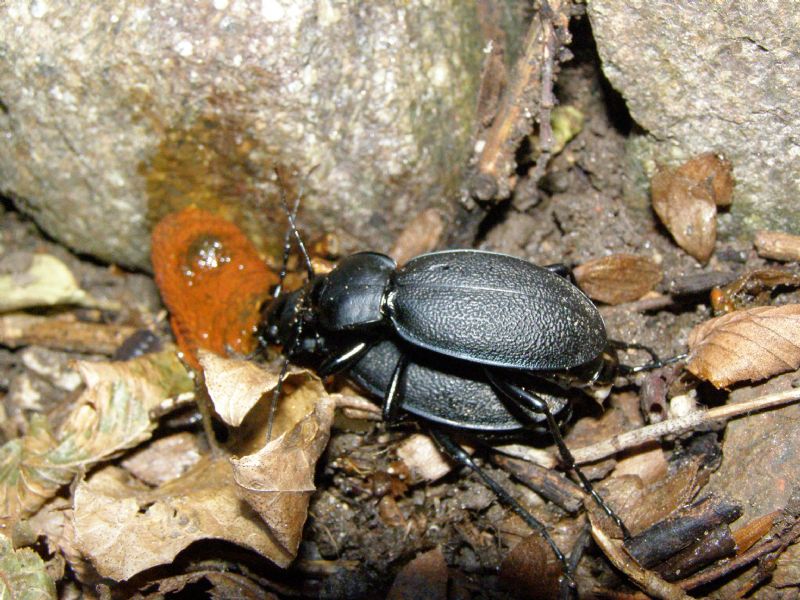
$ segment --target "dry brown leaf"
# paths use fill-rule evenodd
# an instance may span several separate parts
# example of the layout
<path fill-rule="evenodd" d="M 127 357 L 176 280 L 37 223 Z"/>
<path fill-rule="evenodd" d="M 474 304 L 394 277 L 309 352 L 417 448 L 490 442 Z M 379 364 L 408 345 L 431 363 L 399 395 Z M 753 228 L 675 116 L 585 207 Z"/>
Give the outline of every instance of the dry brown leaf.
<path fill-rule="evenodd" d="M 0 450 L 0 528 L 10 527 L 19 519 L 35 512 L 79 471 L 108 458 L 149 438 L 156 425 L 152 410 L 165 399 L 192 389 L 193 383 L 172 349 L 126 362 L 102 363 L 78 362 L 77 367 L 87 386 L 59 431 L 54 436 L 43 416 L 33 415 L 27 435 L 6 443 Z"/>
<path fill-rule="evenodd" d="M 733 188 L 735 183 L 732 173 L 732 165 L 728 160 L 713 153 L 705 153 L 694 157 L 679 167 L 675 173 L 680 176 L 696 182 L 700 185 L 705 186 L 717 206 L 727 206 L 731 205 Z"/>
<path fill-rule="evenodd" d="M 163 484 L 182 475 L 194 466 L 202 457 L 201 447 L 196 436 L 188 432 L 181 432 L 157 440 L 129 455 L 121 462 L 121 466 L 145 483 L 156 486 Z"/>
<path fill-rule="evenodd" d="M 562 565 L 555 557 L 552 550 L 539 534 L 531 534 L 516 545 L 505 558 L 500 568 L 500 576 L 503 586 L 520 599 L 533 599 L 554 598 L 558 596 Z"/>
<path fill-rule="evenodd" d="M 621 253 L 589 261 L 575 268 L 573 272 L 578 285 L 591 299 L 613 305 L 637 300 L 655 288 L 661 280 L 663 275 L 657 263 L 649 257 Z"/>
<path fill-rule="evenodd" d="M 730 204 L 733 182 L 730 163 L 712 154 L 704 154 L 691 159 L 677 169 L 661 168 L 651 180 L 652 205 L 656 213 L 673 236 L 678 245 L 700 262 L 706 263 L 713 252 L 716 239 L 716 207 Z"/>
<path fill-rule="evenodd" d="M 796 369 L 800 366 L 800 305 L 792 304 L 778 307 L 759 307 L 738 311 L 709 320 L 695 327 L 689 335 L 690 356 L 687 363 L 687 369 L 698 377 L 711 382 L 716 388 L 724 388 L 741 381 L 765 379 L 774 375 Z"/>
<path fill-rule="evenodd" d="M 800 261 L 800 236 L 785 233 L 766 230 L 760 230 L 755 233 L 754 245 L 759 256 L 780 261 Z"/>
<path fill-rule="evenodd" d="M 198 353 L 200 363 L 203 368 L 206 386 L 217 413 L 226 424 L 236 427 L 240 426 L 249 412 L 258 402 L 264 394 L 274 389 L 279 375 L 267 370 L 249 360 L 223 358 L 211 352 L 200 349 Z"/>
<path fill-rule="evenodd" d="M 200 358 L 203 365 L 208 392 L 215 409 L 229 425 L 238 427 L 229 448 L 234 453 L 239 455 L 250 454 L 262 448 L 265 444 L 271 408 L 272 396 L 281 368 L 280 362 L 261 365 L 238 359 L 229 359 L 205 353 Z M 285 377 L 274 417 L 272 433 L 273 439 L 292 428 L 310 413 L 321 397 L 329 397 L 320 379 L 312 372 L 306 369 L 290 366 Z"/>
<path fill-rule="evenodd" d="M 251 455 L 231 459 L 237 493 L 262 517 L 284 552 L 292 557 L 296 554 L 301 538 L 309 500 L 315 488 L 313 481 L 316 463 L 327 445 L 335 409 L 335 400 L 324 395 L 316 405 L 313 412 L 300 421 L 294 428 L 269 443 L 260 451 Z"/>
<path fill-rule="evenodd" d="M 222 357 L 208 352 L 200 351 L 200 358 L 209 395 L 216 411 L 225 423 L 234 427 L 245 425 L 245 430 L 238 432 L 239 442 L 236 449 L 242 452 L 253 444 L 244 445 L 244 439 L 261 436 L 257 444 L 259 448 L 264 445 L 264 434 L 269 415 L 271 394 L 278 382 L 281 365 L 277 363 L 258 365 L 251 361 Z M 311 371 L 290 365 L 283 384 L 272 431 L 273 437 L 277 437 L 294 426 L 313 409 L 319 398 L 328 395 L 319 378 Z"/>
<path fill-rule="evenodd" d="M 421 598 L 432 600 L 447 600 L 448 571 L 445 559 L 440 548 L 436 548 L 420 554 L 403 567 L 397 575 L 387 596 L 387 600 L 415 600 Z"/>
<path fill-rule="evenodd" d="M 205 458 L 187 474 L 154 490 L 136 481 L 123 470 L 113 466 L 105 468 L 77 486 L 74 493 L 74 526 L 77 546 L 102 576 L 119 581 L 125 580 L 148 568 L 171 562 L 179 552 L 195 541 L 209 538 L 226 540 L 252 549 L 285 567 L 294 558 L 275 542 L 258 515 L 238 498 L 231 464 L 224 458 Z"/>
<path fill-rule="evenodd" d="M 317 390 L 315 396 L 319 401 L 310 414 L 306 414 L 285 433 L 254 454 L 237 459 L 203 458 L 187 473 L 153 490 L 130 477 L 124 470 L 109 466 L 77 486 L 74 495 L 74 524 L 76 545 L 92 563 L 100 575 L 121 581 L 155 565 L 171 562 L 178 553 L 194 541 L 205 539 L 223 539 L 255 550 L 284 568 L 293 560 L 300 542 L 310 496 L 314 489 L 313 478 L 316 462 L 326 446 L 335 408 L 334 399 Z M 136 544 L 137 552 L 130 552 L 130 544 Z"/>

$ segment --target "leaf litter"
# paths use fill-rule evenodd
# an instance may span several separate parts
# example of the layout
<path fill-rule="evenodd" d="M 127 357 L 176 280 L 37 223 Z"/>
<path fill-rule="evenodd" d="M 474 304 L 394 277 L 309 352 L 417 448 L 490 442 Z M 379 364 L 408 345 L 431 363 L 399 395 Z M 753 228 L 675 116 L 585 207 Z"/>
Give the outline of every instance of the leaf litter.
<path fill-rule="evenodd" d="M 280 365 L 261 365 L 240 357 L 227 358 L 199 351 L 204 387 L 216 415 L 229 431 L 229 439 L 215 451 L 186 432 L 152 438 L 165 402 L 180 395 L 197 395 L 194 382 L 171 348 L 162 352 L 126 362 L 77 362 L 85 387 L 56 428 L 41 416 L 32 415 L 26 435 L 2 447 L 6 530 L 23 540 L 26 529 L 45 537 L 51 550 L 62 553 L 81 581 L 128 581 L 157 566 L 170 564 L 191 545 L 202 540 L 223 540 L 248 548 L 283 568 L 293 564 L 300 546 L 315 485 L 316 463 L 326 447 L 336 405 L 359 406 L 354 397 L 327 394 L 321 382 L 306 370 L 290 367 L 275 422 L 274 439 L 266 440 L 266 418 Z M 781 369 L 752 373 L 753 344 L 775 352 L 776 343 L 763 332 L 777 328 L 784 339 L 793 335 L 788 324 L 795 315 L 791 306 L 742 308 L 715 326 L 713 320 L 700 325 L 690 338 L 689 369 L 715 384 L 734 385 L 744 380 L 770 377 Z M 668 516 L 672 509 L 688 502 L 708 477 L 675 477 L 680 473 L 698 473 L 699 461 L 693 469 L 674 470 L 659 446 L 627 458 L 619 457 L 613 485 L 602 485 L 603 493 L 634 528 Z M 503 581 L 512 588 L 522 575 L 548 564 L 548 551 L 534 535 L 509 554 L 503 568 Z M 633 415 L 634 407 L 623 404 L 601 413 L 608 427 L 589 427 L 581 420 L 568 439 L 573 447 L 605 439 L 621 428 L 644 425 L 619 420 L 622 414 Z M 377 504 L 382 515 L 391 499 L 393 518 L 385 522 L 387 527 L 417 527 L 400 505 L 387 495 Z M 729 354 L 708 356 L 708 346 L 739 354 L 745 366 L 723 376 L 716 370 L 733 365 Z M 422 582 L 411 577 L 407 583 L 400 572 L 392 593 L 402 598 Z M 619 273 L 638 269 L 638 260 L 611 258 L 611 263 Z M 452 576 L 438 558 L 433 562 L 437 587 Z M 651 575 L 633 572 L 643 585 L 662 590 Z M 542 585 L 553 586 L 558 569 L 539 575 Z M 450 469 L 442 462 L 429 480 L 437 480 Z M 165 586 L 189 585 L 188 580 L 178 578 Z M 606 456 L 618 454 L 622 446 L 615 444 Z M 758 321 L 776 323 L 749 330 Z M 604 518 L 588 505 L 594 520 Z M 414 573 L 416 562 L 407 564 L 407 573 Z M 69 502 L 62 498 L 70 481 Z M 594 536 L 603 541 L 605 526 Z M 398 445 L 397 456 L 409 452 Z M 604 541 L 612 554 L 614 542 Z M 714 342 L 715 334 L 728 336 Z M 630 447 L 643 446 L 641 438 Z M 122 455 L 120 462 L 107 464 Z"/>

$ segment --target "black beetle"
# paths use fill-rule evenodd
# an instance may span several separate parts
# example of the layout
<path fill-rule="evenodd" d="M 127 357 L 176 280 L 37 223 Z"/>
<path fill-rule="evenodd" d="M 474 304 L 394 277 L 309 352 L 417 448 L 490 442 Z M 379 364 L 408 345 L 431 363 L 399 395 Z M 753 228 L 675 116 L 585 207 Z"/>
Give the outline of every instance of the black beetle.
<path fill-rule="evenodd" d="M 277 343 L 283 345 L 288 359 L 321 372 L 323 363 L 334 357 L 346 356 L 353 348 L 367 348 L 355 353 L 355 359 L 333 361 L 341 369 L 346 369 L 347 377 L 376 398 L 386 398 L 394 385 L 395 407 L 432 423 L 487 434 L 503 434 L 524 429 L 537 432 L 549 431 L 555 421 L 545 415 L 557 415 L 565 421 L 571 413 L 567 390 L 522 371 L 504 373 L 523 391 L 526 387 L 536 388 L 536 398 L 548 407 L 546 414 L 540 410 L 533 411 L 508 398 L 491 383 L 485 371 L 470 363 L 414 347 L 384 331 L 382 337 L 346 332 L 332 332 L 319 329 L 319 323 L 313 318 L 303 320 L 298 303 L 303 301 L 304 289 L 277 298 L 265 311 L 266 318 L 259 330 L 260 344 Z M 473 470 L 505 505 L 510 507 L 533 529 L 540 533 L 564 568 L 562 597 L 567 598 L 574 585 L 570 568 L 565 557 L 542 524 L 499 484 L 474 462 L 471 456 L 441 430 L 432 428 L 427 431 L 437 442 L 444 452 L 458 463 Z M 403 361 L 403 377 L 397 378 L 397 364 Z"/>
<path fill-rule="evenodd" d="M 286 343 L 291 334 L 299 335 L 304 328 L 336 334 L 352 334 L 353 344 L 331 353 L 318 369 L 322 375 L 341 371 L 356 363 L 378 338 L 396 334 L 408 344 L 441 355 L 487 367 L 559 375 L 570 374 L 571 379 L 591 384 L 607 364 L 609 342 L 601 316 L 594 305 L 578 288 L 552 270 L 507 255 L 473 250 L 453 250 L 420 255 L 399 269 L 388 256 L 367 252 L 347 256 L 326 276 L 313 276 L 301 294 L 293 300 L 290 312 L 283 301 L 266 310 L 264 339 L 272 343 Z M 406 367 L 405 354 L 400 355 L 384 404 L 384 414 L 387 419 L 396 416 L 396 392 Z"/>
<path fill-rule="evenodd" d="M 388 256 L 368 251 L 343 258 L 328 274 L 316 275 L 295 223 L 300 194 L 291 212 L 283 199 L 290 227 L 285 238 L 283 268 L 273 302 L 266 306 L 258 336 L 262 345 L 281 344 L 286 357 L 280 381 L 290 360 L 307 359 L 321 376 L 345 371 L 369 392 L 383 398 L 383 418 L 393 421 L 401 408 L 436 423 L 481 431 L 512 429 L 544 422 L 555 441 L 565 465 L 574 471 L 584 488 L 618 526 L 627 540 L 630 536 L 623 522 L 606 504 L 579 469 L 561 436 L 555 414 L 566 406 L 563 396 L 538 392 L 536 380 L 566 386 L 588 387 L 618 372 L 629 373 L 665 365 L 648 347 L 609 341 L 599 310 L 570 280 L 567 269 L 561 265 L 541 267 L 510 255 L 474 250 L 450 250 L 419 255 L 400 268 Z M 565 597 L 574 586 L 571 567 L 542 524 L 472 461 L 471 457 L 441 430 L 429 431 L 451 458 L 475 471 L 498 496 L 544 537 L 565 569 L 561 594 Z M 292 237 L 296 240 L 309 274 L 304 288 L 287 295 L 281 294 Z M 654 362 L 636 368 L 618 364 L 616 355 L 617 348 L 637 348 L 649 352 Z M 273 394 L 273 408 L 280 392 L 280 384 Z"/>
<path fill-rule="evenodd" d="M 291 361 L 321 371 L 323 362 L 331 356 L 339 356 L 348 349 L 363 343 L 369 348 L 347 367 L 346 376 L 369 394 L 378 398 L 385 398 L 398 362 L 404 357 L 414 356 L 408 360 L 397 390 L 399 408 L 417 417 L 446 426 L 486 433 L 505 433 L 534 428 L 545 420 L 544 415 L 524 409 L 497 392 L 483 370 L 469 363 L 414 347 L 395 337 L 365 338 L 345 332 L 323 332 L 307 323 L 303 329 L 303 339 L 294 345 L 291 324 L 302 289 L 283 296 L 278 307 L 271 307 L 281 313 L 279 332 L 268 341 L 265 328 L 260 331 L 262 345 L 267 342 L 278 343 L 286 347 L 295 346 Z M 570 406 L 565 390 L 547 381 L 520 372 L 508 374 L 521 384 L 532 387 L 545 398 L 552 413 L 566 419 Z"/>

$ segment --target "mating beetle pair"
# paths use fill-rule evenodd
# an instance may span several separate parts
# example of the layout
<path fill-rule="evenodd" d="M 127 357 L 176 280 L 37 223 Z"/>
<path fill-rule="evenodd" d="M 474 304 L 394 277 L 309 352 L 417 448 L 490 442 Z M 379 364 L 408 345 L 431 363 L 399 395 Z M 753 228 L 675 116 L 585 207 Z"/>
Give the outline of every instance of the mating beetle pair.
<path fill-rule="evenodd" d="M 569 406 L 563 390 L 552 384 L 591 384 L 615 369 L 617 360 L 598 310 L 582 292 L 554 269 L 541 267 L 507 255 L 473 250 L 451 250 L 420 255 L 399 269 L 389 257 L 375 253 L 360 253 L 344 258 L 328 275 L 315 275 L 290 212 L 290 223 L 310 274 L 306 287 L 288 294 L 278 294 L 266 309 L 260 333 L 261 343 L 282 344 L 287 359 L 310 365 L 322 376 L 342 372 L 373 395 L 383 398 L 383 418 L 393 421 L 401 409 L 436 423 L 479 431 L 507 431 L 544 424 L 554 437 L 565 464 L 574 470 L 583 486 L 628 536 L 624 524 L 603 501 L 576 466 L 560 434 L 556 415 Z M 494 492 L 530 525 L 541 532 L 564 567 L 565 587 L 575 586 L 566 559 L 541 524 L 474 463 L 470 457 L 445 434 L 433 430 L 434 437 L 452 458 L 476 471 Z"/>
<path fill-rule="evenodd" d="M 536 372 L 548 373 L 582 367 L 589 372 L 584 379 L 596 379 L 607 342 L 602 320 L 593 304 L 574 286 L 554 272 L 506 255 L 468 250 L 429 253 L 416 258 L 399 270 L 387 256 L 363 252 L 343 259 L 328 275 L 313 278 L 305 288 L 279 298 L 267 309 L 263 336 L 268 342 L 282 344 L 296 360 L 304 360 L 324 375 L 346 370 L 368 391 L 384 398 L 384 418 L 393 420 L 401 408 L 436 422 L 479 431 L 505 431 L 523 428 L 528 420 L 542 421 L 545 417 L 543 410 L 526 410 L 528 401 L 510 403 L 508 389 L 498 397 L 497 389 L 505 384 L 490 384 L 484 366 L 497 375 L 506 370 L 500 381 L 518 379 Z M 558 413 L 566 402 L 554 396 L 548 411 Z M 527 418 L 514 417 L 522 408 Z"/>

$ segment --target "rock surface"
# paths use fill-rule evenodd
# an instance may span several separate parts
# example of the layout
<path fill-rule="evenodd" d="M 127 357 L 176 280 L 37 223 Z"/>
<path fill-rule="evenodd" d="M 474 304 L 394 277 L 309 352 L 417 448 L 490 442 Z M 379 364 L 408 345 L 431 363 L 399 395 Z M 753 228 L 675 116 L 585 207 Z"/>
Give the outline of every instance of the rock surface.
<path fill-rule="evenodd" d="M 646 199 L 647 181 L 659 162 L 674 166 L 699 153 L 718 152 L 733 162 L 736 185 L 731 213 L 720 217 L 721 232 L 734 235 L 765 227 L 800 232 L 800 75 L 800 13 L 795 2 L 735 0 L 723 3 L 695 2 L 691 0 L 593 0 L 588 3 L 589 14 L 605 74 L 613 86 L 623 95 L 633 118 L 646 132 L 630 141 L 627 154 L 639 170 L 640 178 L 633 177 L 626 190 L 629 197 L 642 203 Z"/>
<path fill-rule="evenodd" d="M 455 0 L 362 3 L 286 0 L 212 0 L 190 4 L 151 0 L 132 4 L 118 0 L 80 5 L 62 0 L 13 0 L 0 7 L 0 188 L 49 233 L 76 250 L 129 266 L 148 268 L 150 227 L 165 214 L 191 203 L 238 221 L 267 255 L 277 256 L 285 226 L 274 175 L 276 168 L 288 174 L 288 189 L 303 188 L 304 200 L 300 220 L 310 231 L 340 231 L 345 250 L 366 246 L 388 249 L 397 230 L 428 206 L 450 211 L 471 146 L 483 49 L 488 37 L 504 36 L 514 14 L 513 3 L 465 5 Z"/>

